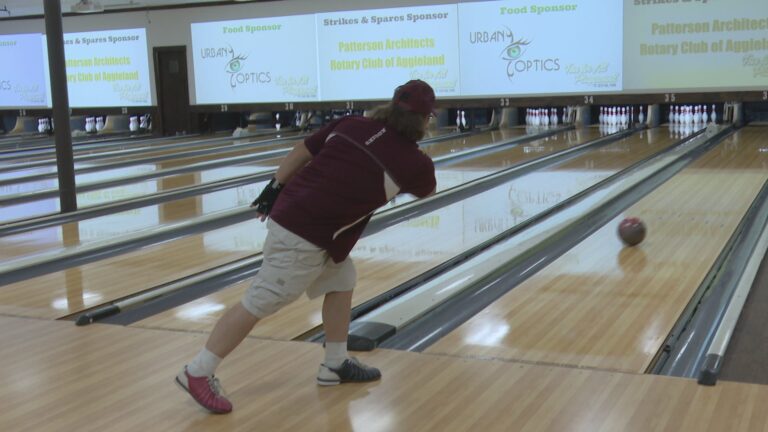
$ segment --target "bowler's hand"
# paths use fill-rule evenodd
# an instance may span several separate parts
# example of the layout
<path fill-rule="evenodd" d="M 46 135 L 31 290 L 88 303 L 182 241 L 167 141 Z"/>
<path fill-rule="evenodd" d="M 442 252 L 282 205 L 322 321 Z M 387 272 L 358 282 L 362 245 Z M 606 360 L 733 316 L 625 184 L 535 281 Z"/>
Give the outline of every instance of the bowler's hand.
<path fill-rule="evenodd" d="M 257 216 L 262 222 L 265 221 L 271 210 L 282 188 L 282 186 L 274 177 L 256 199 L 251 203 L 250 207 L 255 208 L 257 212 Z"/>

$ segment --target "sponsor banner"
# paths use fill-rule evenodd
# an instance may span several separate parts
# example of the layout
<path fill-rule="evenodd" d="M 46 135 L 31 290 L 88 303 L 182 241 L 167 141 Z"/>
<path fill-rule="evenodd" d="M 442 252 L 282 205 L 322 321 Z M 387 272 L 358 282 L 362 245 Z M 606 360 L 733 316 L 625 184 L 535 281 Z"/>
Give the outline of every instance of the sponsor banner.
<path fill-rule="evenodd" d="M 459 45 L 461 61 L 461 95 L 468 96 L 549 93 L 572 93 L 619 92 L 622 88 L 622 3 L 613 1 L 575 0 L 568 2 L 550 0 L 527 4 L 515 1 L 497 1 L 459 4 Z"/>
<path fill-rule="evenodd" d="M 152 105 L 148 60 L 146 30 L 139 28 L 64 34 L 65 57 L 69 103 L 71 107 L 119 107 Z"/>
<path fill-rule="evenodd" d="M 662 1 L 640 0 L 625 0 L 625 13 L 624 64 L 626 89 L 660 90 L 723 88 L 733 89 L 742 88 L 764 89 L 768 82 L 768 3 L 764 0 L 672 0 Z"/>
<path fill-rule="evenodd" d="M 318 50 L 318 67 L 321 85 L 321 100 L 390 99 L 396 86 L 412 79 L 422 79 L 433 87 L 437 96 L 458 96 L 460 87 L 458 70 L 457 23 L 457 8 L 455 4 L 433 6 L 351 11 L 317 14 Z"/>
<path fill-rule="evenodd" d="M 201 104 L 228 103 L 249 103 L 295 101 L 318 101 L 317 65 L 314 15 L 300 15 L 294 16 L 200 23 L 193 23 L 191 27 L 193 59 L 195 75 L 196 103 Z"/>
<path fill-rule="evenodd" d="M 17 34 L 15 35 L 0 35 L 0 88 L 0 107 L 5 108 L 44 107 L 48 106 L 47 85 L 43 49 L 43 39 L 41 34 Z"/>

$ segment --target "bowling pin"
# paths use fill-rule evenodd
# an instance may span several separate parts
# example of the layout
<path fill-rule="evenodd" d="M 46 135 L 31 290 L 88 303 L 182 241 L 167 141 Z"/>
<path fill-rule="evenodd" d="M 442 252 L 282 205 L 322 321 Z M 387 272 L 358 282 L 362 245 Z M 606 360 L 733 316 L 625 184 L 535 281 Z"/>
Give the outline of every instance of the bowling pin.
<path fill-rule="evenodd" d="M 129 129 L 131 132 L 135 132 L 139 129 L 139 125 L 137 116 L 131 116 L 130 118 L 129 125 Z"/>
<path fill-rule="evenodd" d="M 712 104 L 712 108 L 711 117 L 710 115 L 713 124 L 716 124 L 717 122 L 717 118 L 715 106 L 716 105 Z"/>
<path fill-rule="evenodd" d="M 639 111 L 638 120 L 641 125 L 645 123 L 645 119 L 642 106 L 640 106 Z"/>
<path fill-rule="evenodd" d="M 280 115 L 278 112 L 275 117 L 276 118 L 275 129 L 279 131 L 281 127 L 280 119 Z"/>
<path fill-rule="evenodd" d="M 101 131 L 104 127 L 104 117 L 100 116 L 96 118 L 96 129 L 97 131 Z"/>
<path fill-rule="evenodd" d="M 461 112 L 461 126 L 466 129 L 466 119 L 465 112 L 463 109 Z"/>
<path fill-rule="evenodd" d="M 706 125 L 708 121 L 708 116 L 707 112 L 706 107 L 704 104 L 702 107 L 702 123 Z"/>

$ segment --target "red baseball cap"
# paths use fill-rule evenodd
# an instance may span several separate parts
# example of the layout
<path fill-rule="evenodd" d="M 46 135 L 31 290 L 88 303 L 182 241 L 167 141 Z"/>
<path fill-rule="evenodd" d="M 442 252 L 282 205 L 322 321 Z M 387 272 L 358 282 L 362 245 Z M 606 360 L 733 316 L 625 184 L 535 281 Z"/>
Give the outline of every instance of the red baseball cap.
<path fill-rule="evenodd" d="M 423 80 L 411 80 L 404 84 L 396 88 L 392 101 L 405 110 L 422 114 L 426 116 L 432 114 L 435 101 L 435 95 L 431 86 Z"/>

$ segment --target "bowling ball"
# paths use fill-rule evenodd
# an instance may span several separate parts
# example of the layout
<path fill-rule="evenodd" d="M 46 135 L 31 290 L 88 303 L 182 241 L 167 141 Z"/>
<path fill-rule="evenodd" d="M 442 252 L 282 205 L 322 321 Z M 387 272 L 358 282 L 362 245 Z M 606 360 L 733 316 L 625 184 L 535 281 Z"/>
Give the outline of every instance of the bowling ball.
<path fill-rule="evenodd" d="M 622 241 L 628 246 L 634 246 L 642 242 L 646 234 L 646 228 L 643 222 L 639 218 L 633 217 L 628 217 L 621 221 L 618 228 L 618 234 Z"/>

